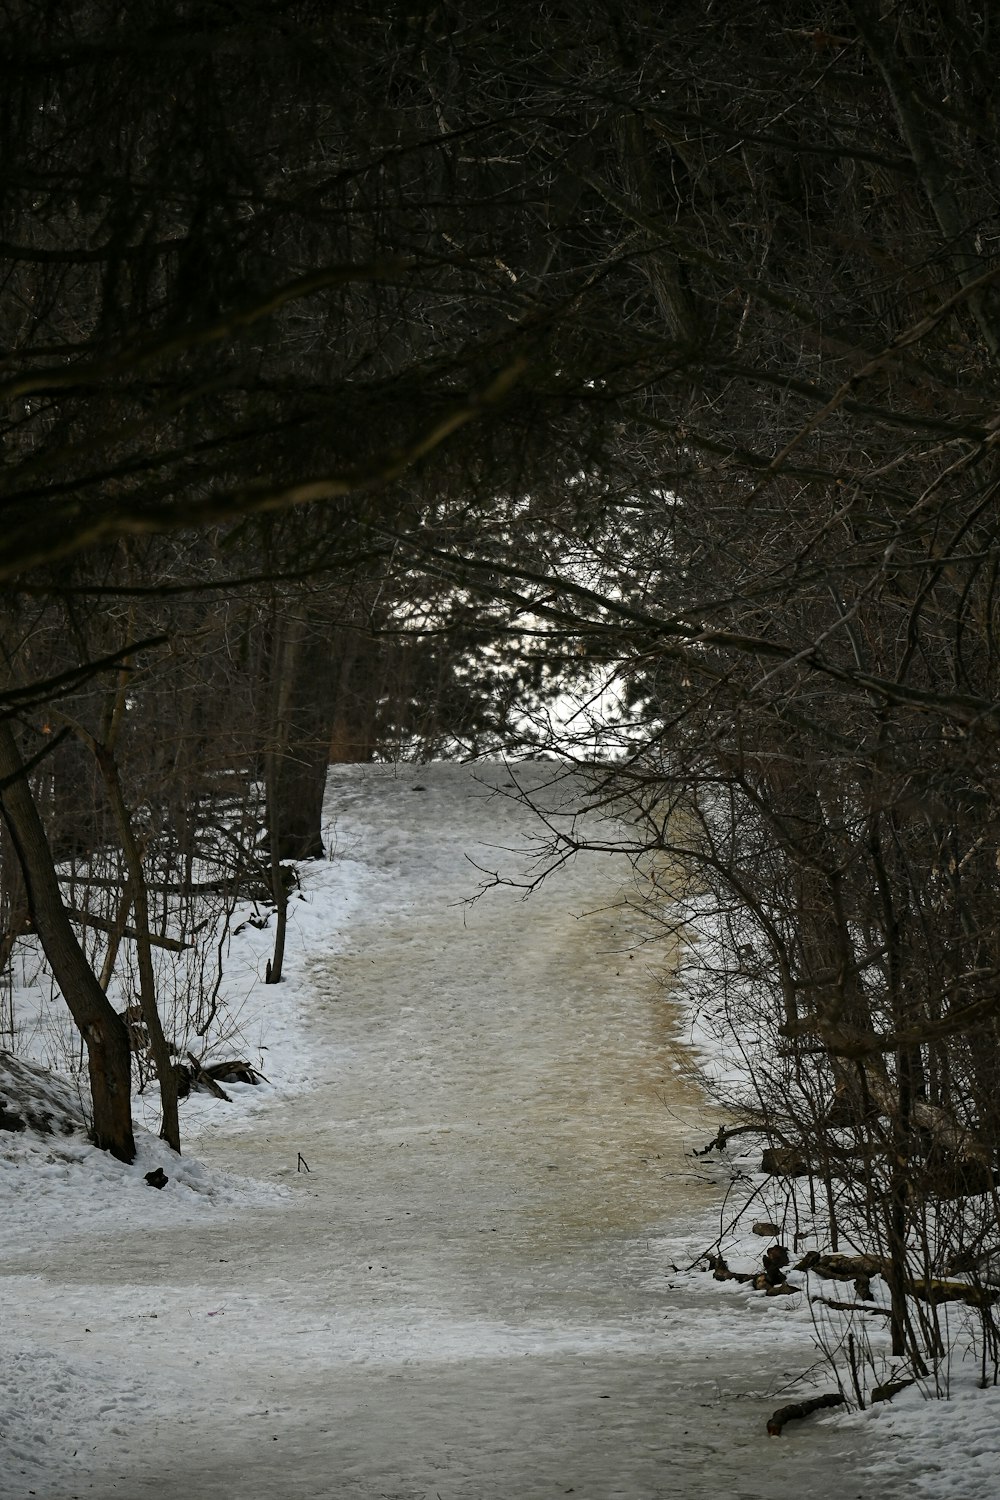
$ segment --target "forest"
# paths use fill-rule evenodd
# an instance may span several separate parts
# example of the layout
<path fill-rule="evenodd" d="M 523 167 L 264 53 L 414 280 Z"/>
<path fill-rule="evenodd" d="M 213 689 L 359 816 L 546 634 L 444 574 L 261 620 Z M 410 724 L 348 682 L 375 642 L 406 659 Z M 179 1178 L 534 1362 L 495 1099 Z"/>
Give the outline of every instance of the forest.
<path fill-rule="evenodd" d="M 982 1320 L 984 1380 L 999 1357 L 991 1281 L 1000 1247 L 1000 852 L 1000 506 L 1000 163 L 992 8 L 963 0 L 678 3 L 321 5 L 314 0 L 3 0 L 5 110 L 0 117 L 0 533 L 1 1047 L 16 1044 L 15 953 L 36 937 L 80 1034 L 98 1145 L 131 1159 L 136 1026 L 162 1097 L 163 1137 L 180 1150 L 177 1056 L 196 1054 L 215 1001 L 219 933 L 248 892 L 275 912 L 274 983 L 295 862 L 322 854 L 321 800 L 329 762 L 510 752 L 556 755 L 588 771 L 594 796 L 627 817 L 636 864 L 678 871 L 670 895 L 648 894 L 652 932 L 708 916 L 718 940 L 698 979 L 749 1058 L 733 1117 L 828 1206 L 833 1231 L 866 1243 L 890 1285 L 892 1350 L 921 1364 L 942 1348 L 941 1308 L 958 1295 Z M 188 967 L 165 1018 L 161 962 L 183 950 Z M 138 1008 L 120 1015 L 107 994 L 125 972 Z M 589 704 L 567 720 L 555 707 L 570 686 Z"/>

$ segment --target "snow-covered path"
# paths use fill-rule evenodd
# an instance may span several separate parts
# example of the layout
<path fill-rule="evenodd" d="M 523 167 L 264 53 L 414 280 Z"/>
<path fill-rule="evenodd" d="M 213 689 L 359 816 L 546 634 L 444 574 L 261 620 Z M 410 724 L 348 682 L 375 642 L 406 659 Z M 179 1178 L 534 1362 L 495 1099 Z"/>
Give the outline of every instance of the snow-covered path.
<path fill-rule="evenodd" d="M 668 1010 L 614 905 L 625 871 L 607 857 L 575 858 L 528 900 L 505 888 L 464 906 L 479 881 L 472 863 L 512 870 L 525 861 L 501 847 L 524 843 L 525 812 L 475 779 L 508 780 L 506 771 L 441 766 L 346 768 L 332 775 L 330 810 L 339 855 L 356 863 L 347 930 L 320 935 L 300 911 L 309 957 L 308 1034 L 315 1038 L 310 1091 L 271 1105 L 228 1134 L 223 1108 L 188 1148 L 216 1167 L 284 1184 L 285 1196 L 251 1209 L 223 1208 L 178 1226 L 153 1222 L 106 1234 L 65 1232 L 5 1258 L 7 1335 L 32 1340 L 67 1394 L 64 1432 L 53 1432 L 51 1462 L 33 1460 L 29 1489 L 0 1476 L 3 1500 L 93 1495 L 188 1500 L 227 1496 L 434 1500 L 608 1500 L 671 1496 L 766 1500 L 862 1496 L 865 1431 L 838 1424 L 810 1424 L 776 1442 L 763 1437 L 763 1420 L 815 1354 L 780 1302 L 733 1300 L 715 1287 L 671 1289 L 670 1269 L 717 1233 L 721 1188 L 685 1151 L 712 1130 L 711 1118 L 679 1070 Z M 86 1398 L 64 1370 L 92 1375 Z"/>

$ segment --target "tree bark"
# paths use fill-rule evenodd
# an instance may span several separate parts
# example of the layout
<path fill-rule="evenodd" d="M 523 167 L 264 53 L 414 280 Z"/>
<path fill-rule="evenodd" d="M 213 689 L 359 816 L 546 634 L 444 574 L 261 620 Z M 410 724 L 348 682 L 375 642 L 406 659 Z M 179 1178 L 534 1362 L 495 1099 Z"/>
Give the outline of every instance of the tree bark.
<path fill-rule="evenodd" d="M 127 884 L 119 914 L 119 922 L 127 919 L 129 901 L 134 908 L 136 921 L 131 935 L 136 944 L 140 987 L 140 1008 L 148 1036 L 159 1086 L 162 1113 L 160 1135 L 175 1152 L 180 1153 L 177 1076 L 171 1051 L 164 1034 L 156 1000 L 155 976 L 152 962 L 147 883 L 113 748 L 124 705 L 124 673 L 105 717 L 107 741 L 100 741 L 75 720 L 61 714 L 79 740 L 93 756 L 101 776 L 117 827 L 128 874 Z M 108 957 L 113 962 L 113 947 L 120 938 L 115 929 L 116 924 L 110 924 L 112 936 Z M 102 990 L 110 973 L 107 961 L 102 976 Z"/>
<path fill-rule="evenodd" d="M 52 855 L 26 776 L 21 756 L 9 722 L 0 720 L 0 779 L 4 784 L 0 799 L 4 819 L 19 858 L 33 920 L 53 974 L 87 1047 L 93 1106 L 92 1134 L 95 1144 L 124 1162 L 135 1160 L 135 1146 L 131 1113 L 131 1061 L 127 1029 L 107 999 L 82 950 L 63 905 Z"/>
<path fill-rule="evenodd" d="M 116 820 L 127 865 L 135 915 L 135 935 L 140 983 L 140 1003 L 143 1020 L 149 1036 L 159 1085 L 162 1114 L 160 1135 L 175 1152 L 180 1153 L 177 1076 L 171 1052 L 163 1032 L 156 1000 L 154 971 L 152 962 L 146 880 L 113 753 L 104 746 L 93 742 L 93 748 Z"/>
<path fill-rule="evenodd" d="M 335 716 L 334 651 L 330 638 L 331 627 L 325 627 L 315 612 L 306 604 L 275 619 L 272 655 L 272 722 L 269 728 L 266 772 L 273 855 L 278 861 L 322 858 L 325 852 L 322 837 L 322 810 L 330 752 L 331 725 Z"/>

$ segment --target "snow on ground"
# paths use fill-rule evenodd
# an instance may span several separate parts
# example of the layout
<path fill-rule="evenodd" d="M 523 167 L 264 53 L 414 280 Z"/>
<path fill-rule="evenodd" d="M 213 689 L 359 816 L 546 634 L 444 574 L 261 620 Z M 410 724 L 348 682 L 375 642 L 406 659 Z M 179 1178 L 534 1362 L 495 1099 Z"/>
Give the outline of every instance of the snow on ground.
<path fill-rule="evenodd" d="M 338 1058 L 336 1043 L 308 1029 L 306 1016 L 313 992 L 309 969 L 339 949 L 353 913 L 370 897 L 376 881 L 370 868 L 347 848 L 337 847 L 333 829 L 335 860 L 308 863 L 289 905 L 284 984 L 265 985 L 265 970 L 273 949 L 273 915 L 249 903 L 235 913 L 226 949 L 217 1021 L 199 1047 L 206 1062 L 232 1056 L 246 1058 L 264 1077 L 259 1085 L 226 1082 L 232 1105 L 222 1105 L 208 1093 L 194 1092 L 180 1103 L 182 1142 L 219 1123 L 220 1114 L 248 1121 L 269 1110 L 276 1098 L 309 1091 Z M 85 1073 L 40 1073 L 35 1083 L 17 1088 L 20 1101 L 35 1099 L 43 1114 L 57 1097 L 62 1119 L 75 1125 L 75 1134 L 0 1134 L 0 1196 L 5 1234 L 15 1243 L 20 1234 L 72 1235 L 82 1220 L 101 1224 L 174 1223 L 218 1206 L 272 1202 L 282 1195 L 280 1187 L 215 1171 L 188 1154 L 179 1161 L 157 1136 L 159 1113 L 155 1082 L 133 1101 L 138 1155 L 129 1168 L 90 1146 L 84 1134 L 87 1102 Z M 18 958 L 22 980 L 14 998 L 16 1056 L 45 1068 L 74 1062 L 80 1045 L 65 1005 L 43 974 L 35 939 L 20 942 Z M 143 1177 L 158 1166 L 167 1172 L 178 1191 L 152 1197 Z M 72 1194 L 72 1212 L 67 1212 L 66 1192 Z M 127 995 L 118 995 L 113 1003 L 126 1004 Z M 0 1104 L 4 1070 L 0 1065 Z"/>
<path fill-rule="evenodd" d="M 773 1299 L 684 1271 L 721 1232 L 729 1254 L 751 1256 L 751 1242 L 725 1238 L 728 1210 L 719 1165 L 690 1155 L 716 1128 L 676 1043 L 677 1013 L 650 981 L 619 893 L 626 874 L 609 855 L 574 859 L 528 900 L 501 886 L 468 905 L 486 870 L 529 872 L 525 814 L 511 798 L 514 778 L 540 788 L 555 770 L 539 767 L 343 767 L 330 774 L 330 860 L 303 867 L 301 896 L 292 902 L 285 983 L 262 984 L 271 932 L 244 925 L 225 967 L 226 1015 L 238 1018 L 240 1050 L 268 1076 L 266 1086 L 227 1086 L 232 1105 L 198 1095 L 181 1104 L 186 1154 L 180 1162 L 147 1130 L 131 1168 L 92 1150 L 80 1134 L 0 1133 L 0 1217 L 4 1358 L 0 1365 L 0 1498 L 68 1500 L 75 1496 L 320 1496 L 522 1500 L 572 1493 L 580 1500 L 650 1500 L 659 1495 L 756 1499 L 919 1494 L 951 1500 L 996 1500 L 996 1399 L 956 1368 L 950 1403 L 924 1403 L 908 1392 L 891 1408 L 809 1422 L 776 1442 L 763 1437 L 764 1416 L 800 1392 L 830 1388 L 804 1298 Z M 47 1099 L 69 1120 L 79 1113 L 70 1084 Z M 155 1164 L 171 1179 L 161 1193 L 143 1181 Z M 545 793 L 553 807 L 574 793 L 571 783 Z"/>

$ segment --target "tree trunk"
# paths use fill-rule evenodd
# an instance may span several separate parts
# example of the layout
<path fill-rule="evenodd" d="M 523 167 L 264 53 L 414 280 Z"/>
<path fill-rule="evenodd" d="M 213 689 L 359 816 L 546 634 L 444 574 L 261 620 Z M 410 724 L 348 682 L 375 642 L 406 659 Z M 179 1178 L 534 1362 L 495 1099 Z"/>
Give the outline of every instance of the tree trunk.
<path fill-rule="evenodd" d="M 149 1038 L 158 1079 L 162 1112 L 160 1135 L 176 1153 L 180 1153 L 177 1076 L 171 1051 L 164 1035 L 156 1000 L 155 979 L 152 961 L 146 879 L 114 757 L 106 747 L 93 742 L 92 747 L 97 760 L 118 827 L 129 876 L 135 914 L 135 935 L 140 982 L 140 1007 Z"/>
<path fill-rule="evenodd" d="M 303 604 L 298 612 L 285 614 L 276 621 L 272 657 L 272 722 L 269 728 L 267 766 L 269 818 L 273 843 L 272 857 L 279 861 L 323 858 L 322 811 L 329 757 L 331 725 L 334 717 L 333 652 L 329 633 Z"/>
<path fill-rule="evenodd" d="M 324 736 L 322 746 L 318 743 L 308 749 L 301 744 L 284 756 L 278 771 L 276 800 L 278 805 L 277 825 L 278 837 L 276 853 L 279 860 L 299 860 L 323 857 L 325 852 L 322 836 L 322 810 L 328 763 L 328 736 Z"/>
<path fill-rule="evenodd" d="M 74 1020 L 86 1043 L 93 1104 L 93 1138 L 96 1145 L 127 1163 L 135 1158 L 135 1147 L 131 1111 L 131 1059 L 127 1029 L 107 999 L 80 946 L 63 905 L 51 851 L 28 783 L 19 751 L 9 722 L 0 720 L 0 806 L 19 858 L 31 913 L 47 959 Z"/>
<path fill-rule="evenodd" d="M 279 856 L 279 837 L 273 777 L 269 775 L 267 789 L 267 810 L 270 857 L 270 877 L 272 893 L 276 911 L 276 924 L 273 954 L 266 966 L 265 983 L 276 984 L 282 982 L 287 920 L 287 914 L 289 887 L 286 869 Z"/>

